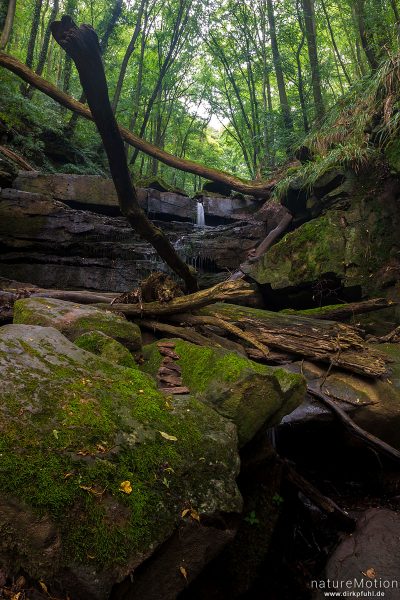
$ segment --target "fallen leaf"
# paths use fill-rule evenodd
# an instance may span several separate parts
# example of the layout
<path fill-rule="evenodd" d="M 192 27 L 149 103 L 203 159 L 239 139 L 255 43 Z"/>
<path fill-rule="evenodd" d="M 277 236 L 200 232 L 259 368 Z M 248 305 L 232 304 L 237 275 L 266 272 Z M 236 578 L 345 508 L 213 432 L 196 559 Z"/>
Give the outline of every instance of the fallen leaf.
<path fill-rule="evenodd" d="M 377 578 L 376 577 L 376 572 L 374 568 L 370 568 L 365 571 L 367 572 L 362 572 L 363 575 L 371 579 Z"/>
<path fill-rule="evenodd" d="M 19 600 L 21 597 L 21 593 L 23 592 L 19 592 L 15 594 L 11 597 L 11 600 Z"/>
<path fill-rule="evenodd" d="M 45 593 L 48 594 L 48 589 L 45 583 L 44 582 L 40 580 L 39 583 L 40 586 Z"/>
<path fill-rule="evenodd" d="M 187 582 L 187 571 L 184 566 L 180 566 L 179 568 L 180 572 Z"/>
<path fill-rule="evenodd" d="M 64 474 L 64 479 L 67 479 L 71 477 L 72 475 L 73 477 L 73 472 L 69 472 Z"/>
<path fill-rule="evenodd" d="M 59 433 L 58 431 L 54 429 L 52 432 L 54 437 L 58 440 Z"/>
<path fill-rule="evenodd" d="M 182 519 L 183 518 L 189 514 L 191 509 L 187 508 L 183 510 L 181 514 Z"/>
<path fill-rule="evenodd" d="M 178 441 L 178 438 L 174 436 L 173 436 L 161 431 L 159 431 L 160 435 L 165 439 L 169 441 Z"/>
<path fill-rule="evenodd" d="M 131 494 L 132 492 L 132 486 L 130 482 L 131 481 L 122 481 L 119 490 L 126 494 Z"/>
<path fill-rule="evenodd" d="M 200 524 L 200 516 L 198 512 L 196 510 L 192 509 L 190 511 L 190 517 L 194 520 L 198 521 Z"/>

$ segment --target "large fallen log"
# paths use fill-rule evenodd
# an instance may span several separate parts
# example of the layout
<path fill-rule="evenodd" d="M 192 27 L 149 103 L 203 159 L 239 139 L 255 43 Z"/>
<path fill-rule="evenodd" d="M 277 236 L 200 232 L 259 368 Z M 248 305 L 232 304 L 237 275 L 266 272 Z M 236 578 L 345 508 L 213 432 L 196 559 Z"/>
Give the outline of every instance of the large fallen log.
<path fill-rule="evenodd" d="M 201 290 L 192 294 L 178 297 L 168 302 L 155 302 L 131 304 L 97 304 L 98 307 L 120 312 L 130 317 L 141 318 L 157 318 L 184 313 L 191 310 L 196 310 L 209 304 L 220 301 L 233 300 L 249 296 L 254 293 L 251 285 L 241 280 L 236 281 L 225 281 L 205 290 Z"/>
<path fill-rule="evenodd" d="M 282 311 L 282 314 L 298 315 L 316 319 L 340 321 L 348 319 L 359 314 L 363 314 L 396 306 L 396 302 L 383 298 L 374 298 L 368 300 L 345 304 L 329 306 L 298 311 L 292 310 L 286 310 Z"/>
<path fill-rule="evenodd" d="M 140 236 L 151 244 L 166 263 L 185 283 L 188 291 L 192 292 L 198 289 L 197 279 L 193 271 L 181 258 L 162 230 L 151 222 L 140 206 L 136 192 L 129 173 L 123 141 L 111 107 L 99 41 L 96 33 L 91 26 L 83 25 L 79 28 L 69 16 L 63 16 L 61 20 L 51 23 L 51 32 L 56 41 L 74 62 L 78 71 L 82 87 L 87 99 L 94 121 L 99 132 L 106 152 L 121 211 L 132 227 L 138 232 Z"/>
<path fill-rule="evenodd" d="M 386 358 L 366 343 L 356 328 L 342 323 L 313 319 L 304 316 L 290 315 L 226 304 L 217 304 L 201 308 L 200 314 L 206 316 L 217 316 L 231 322 L 246 332 L 256 336 L 260 342 L 269 348 L 307 358 L 313 361 L 324 362 L 353 372 L 372 377 L 379 377 L 387 373 Z M 190 324 L 192 316 L 188 315 L 184 320 L 180 315 L 180 322 Z"/>
<path fill-rule="evenodd" d="M 214 169 L 187 159 L 179 158 L 135 135 L 126 128 L 119 126 L 120 133 L 126 143 L 173 168 L 188 172 L 226 185 L 240 192 L 264 199 L 269 197 L 275 182 L 267 181 L 258 182 L 241 179 L 225 172 Z M 12 72 L 29 84 L 42 92 L 66 108 L 89 120 L 94 120 L 88 107 L 60 90 L 55 86 L 38 75 L 17 59 L 3 52 L 0 52 L 0 65 Z"/>

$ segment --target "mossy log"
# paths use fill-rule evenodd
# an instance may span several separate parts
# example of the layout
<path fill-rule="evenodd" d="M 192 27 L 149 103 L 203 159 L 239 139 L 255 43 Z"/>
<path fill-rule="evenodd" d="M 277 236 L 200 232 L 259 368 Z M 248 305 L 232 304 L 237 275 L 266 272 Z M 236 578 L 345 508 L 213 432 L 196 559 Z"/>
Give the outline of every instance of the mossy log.
<path fill-rule="evenodd" d="M 186 312 L 191 310 L 195 310 L 218 301 L 233 300 L 249 296 L 254 293 L 251 285 L 241 280 L 236 281 L 225 281 L 205 290 L 201 290 L 192 294 L 178 297 L 168 302 L 155 302 L 131 304 L 99 304 L 97 307 L 120 312 L 130 317 L 141 318 L 166 317 Z"/>
<path fill-rule="evenodd" d="M 358 314 L 363 314 L 392 307 L 396 306 L 396 302 L 382 298 L 375 298 L 367 300 L 353 303 L 333 305 L 317 308 L 297 311 L 291 310 L 282 311 L 283 314 L 298 315 L 318 319 L 340 321 L 348 319 Z"/>
<path fill-rule="evenodd" d="M 267 347 L 313 360 L 327 363 L 357 373 L 372 377 L 379 377 L 388 372 L 384 356 L 366 344 L 356 328 L 342 323 L 308 318 L 303 316 L 284 314 L 227 304 L 218 304 L 205 307 L 200 310 L 200 314 L 206 316 L 217 316 L 230 321 L 247 333 L 257 336 L 258 340 Z"/>

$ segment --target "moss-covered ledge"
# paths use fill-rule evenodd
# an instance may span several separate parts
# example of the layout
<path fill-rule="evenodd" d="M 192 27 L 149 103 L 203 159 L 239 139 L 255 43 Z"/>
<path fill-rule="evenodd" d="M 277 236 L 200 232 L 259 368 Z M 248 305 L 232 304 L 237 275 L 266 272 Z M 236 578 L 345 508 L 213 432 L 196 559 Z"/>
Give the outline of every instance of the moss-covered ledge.
<path fill-rule="evenodd" d="M 303 401 L 305 392 L 305 381 L 301 376 L 290 373 L 281 368 L 274 368 L 259 364 L 230 351 L 209 347 L 202 347 L 177 339 L 173 340 L 176 352 L 180 357 L 177 363 L 181 367 L 183 384 L 189 388 L 190 392 L 211 406 L 222 415 L 233 421 L 238 429 L 239 443 L 242 445 L 250 441 L 261 427 L 270 427 L 277 424 L 283 416 L 291 412 Z M 162 362 L 162 357 L 156 343 L 143 347 L 145 362 L 142 369 L 155 377 Z"/>
<path fill-rule="evenodd" d="M 57 579 L 80 591 L 73 598 L 106 600 L 113 584 L 125 576 L 171 534 L 179 521 L 182 510 L 190 506 L 200 513 L 241 511 L 241 499 L 235 481 L 239 464 L 235 427 L 208 406 L 191 397 L 166 401 L 151 377 L 135 368 L 124 368 L 78 348 L 55 329 L 25 325 L 8 325 L 0 329 L 0 486 L 1 492 L 0 532 L 0 561 L 12 575 L 22 568 L 33 577 L 42 578 L 48 583 Z M 30 524 L 21 535 L 21 522 Z M 43 534 L 45 524 L 49 535 Z"/>
<path fill-rule="evenodd" d="M 31 297 L 16 301 L 14 305 L 14 324 L 22 324 L 37 325 L 56 328 L 72 341 L 86 332 L 99 331 L 118 341 L 133 351 L 140 349 L 141 345 L 141 332 L 137 325 L 126 320 L 123 315 L 119 315 L 114 312 L 85 305 L 56 299 L 35 297 Z"/>

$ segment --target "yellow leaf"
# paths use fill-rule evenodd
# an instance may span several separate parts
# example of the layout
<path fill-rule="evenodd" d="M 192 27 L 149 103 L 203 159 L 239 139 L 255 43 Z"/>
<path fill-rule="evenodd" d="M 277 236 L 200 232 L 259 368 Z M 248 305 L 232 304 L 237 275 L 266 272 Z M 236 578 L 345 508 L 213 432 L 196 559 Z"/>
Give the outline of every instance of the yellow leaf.
<path fill-rule="evenodd" d="M 159 431 L 160 435 L 165 439 L 169 441 L 177 441 L 177 437 L 173 436 L 161 431 Z"/>
<path fill-rule="evenodd" d="M 119 490 L 126 494 L 131 494 L 132 492 L 132 486 L 130 482 L 131 481 L 122 481 Z"/>
<path fill-rule="evenodd" d="M 48 594 L 48 589 L 46 585 L 43 581 L 39 581 L 39 584 L 43 591 L 47 594 Z"/>
<path fill-rule="evenodd" d="M 184 566 L 180 566 L 179 571 L 180 569 L 180 572 L 187 582 L 187 571 Z"/>
<path fill-rule="evenodd" d="M 377 578 L 376 577 L 376 572 L 374 568 L 370 568 L 365 571 L 367 572 L 362 572 L 363 575 L 371 579 Z"/>
<path fill-rule="evenodd" d="M 190 510 L 191 509 L 187 508 L 183 510 L 181 514 L 182 519 L 183 518 L 189 514 Z"/>
<path fill-rule="evenodd" d="M 19 592 L 15 594 L 13 594 L 13 597 L 12 595 L 11 600 L 19 600 L 21 596 L 21 593 L 23 592 Z"/>
<path fill-rule="evenodd" d="M 197 521 L 200 522 L 200 516 L 198 512 L 196 510 L 192 509 L 190 511 L 190 515 L 192 519 Z"/>

